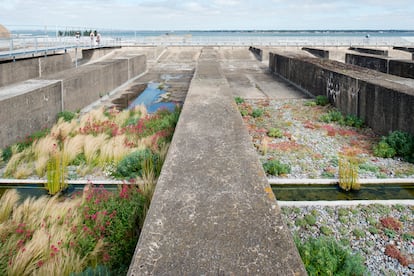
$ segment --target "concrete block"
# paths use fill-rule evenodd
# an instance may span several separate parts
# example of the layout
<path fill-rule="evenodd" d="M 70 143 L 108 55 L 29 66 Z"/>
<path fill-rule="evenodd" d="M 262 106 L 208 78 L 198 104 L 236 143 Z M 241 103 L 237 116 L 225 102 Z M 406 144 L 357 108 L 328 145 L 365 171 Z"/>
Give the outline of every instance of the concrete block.
<path fill-rule="evenodd" d="M 383 56 L 384 57 L 388 57 L 388 50 L 377 49 L 371 48 L 351 47 L 350 47 L 349 50 L 357 51 L 358 52 L 367 54 Z"/>
<path fill-rule="evenodd" d="M 291 54 L 287 54 L 271 53 L 269 64 L 271 71 L 294 83 L 311 94 L 315 95 L 326 95 L 335 106 L 345 114 L 354 114 L 365 120 L 366 124 L 379 134 L 385 135 L 394 130 L 400 130 L 408 132 L 414 135 L 414 104 L 414 81 L 399 77 L 390 75 L 367 69 L 363 69 L 353 65 L 340 63 L 330 60 L 324 60 L 302 57 Z"/>
<path fill-rule="evenodd" d="M 388 73 L 388 59 L 372 55 L 364 55 L 346 53 L 345 62 L 348 64 L 350 64 L 375 70 L 380 72 L 387 73 Z"/>
<path fill-rule="evenodd" d="M 313 48 L 303 47 L 302 50 L 306 51 L 317 57 L 323 58 L 325 59 L 329 59 L 329 52 L 330 51 L 321 49 Z"/>
<path fill-rule="evenodd" d="M 34 132 L 46 127 L 50 127 L 55 123 L 57 114 L 61 111 L 61 83 L 57 81 L 43 80 L 29 80 L 24 82 L 1 89 L 0 94 L 0 120 L 2 123 L 0 130 L 0 148 L 7 146 L 20 140 L 24 137 Z"/>
<path fill-rule="evenodd" d="M 40 67 L 39 77 L 51 74 L 72 68 L 73 64 L 70 55 L 66 53 L 61 55 L 56 55 L 44 57 L 39 58 L 39 69 Z"/>
<path fill-rule="evenodd" d="M 39 62 L 37 58 L 30 59 L 16 60 L 15 62 L 11 61 L 3 62 L 5 63 L 0 63 L 0 87 L 6 86 L 15 83 L 23 81 L 34 78 L 39 77 Z"/>

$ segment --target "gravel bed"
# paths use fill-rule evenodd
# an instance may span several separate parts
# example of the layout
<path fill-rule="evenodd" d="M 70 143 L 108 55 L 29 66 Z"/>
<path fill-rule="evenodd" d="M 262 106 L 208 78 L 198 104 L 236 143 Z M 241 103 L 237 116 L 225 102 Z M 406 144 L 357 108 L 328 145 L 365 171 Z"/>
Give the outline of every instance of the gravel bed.
<path fill-rule="evenodd" d="M 293 235 L 297 235 L 303 241 L 311 237 L 318 237 L 322 235 L 330 236 L 341 242 L 345 246 L 351 248 L 352 252 L 361 254 L 365 260 L 369 275 L 414 275 L 414 206 L 404 206 L 400 205 L 388 206 L 373 204 L 375 205 L 348 207 L 324 207 L 320 206 L 304 207 L 282 207 L 282 215 L 288 227 Z M 409 261 L 408 267 L 401 265 L 399 261 L 386 255 L 384 250 L 388 244 L 394 244 Z M 400 230 L 391 232 L 381 225 L 380 218 L 391 217 L 396 219 L 401 222 L 401 226 Z M 305 222 L 305 216 L 312 216 L 317 219 L 315 224 Z"/>
<path fill-rule="evenodd" d="M 414 178 L 414 164 L 408 163 L 398 158 L 378 158 L 373 155 L 372 148 L 381 138 L 368 128 L 359 129 L 340 125 L 335 123 L 324 123 L 319 120 L 321 115 L 328 112 L 333 107 L 309 106 L 304 105 L 310 100 L 294 99 L 286 100 L 246 100 L 245 104 L 238 107 L 247 110 L 251 115 L 252 110 L 259 108 L 265 110 L 264 115 L 257 118 L 248 115 L 243 117 L 259 156 L 262 162 L 275 159 L 291 167 L 291 173 L 272 178 L 287 178 L 292 179 L 305 178 L 338 178 L 338 160 L 339 154 L 351 149 L 356 151 L 360 163 L 358 175 L 360 179 L 377 178 Z M 366 206 L 342 207 L 311 206 L 303 207 L 282 207 L 282 213 L 286 223 L 293 235 L 298 236 L 303 241 L 311 237 L 318 237 L 322 235 L 329 235 L 350 248 L 352 252 L 361 254 L 365 260 L 369 275 L 414 275 L 414 206 L 403 206 L 399 205 L 389 206 L 375 204 Z M 399 261 L 386 255 L 384 250 L 388 244 L 394 244 L 411 263 L 407 266 L 401 265 Z M 391 232 L 383 227 L 379 220 L 386 217 L 392 217 L 399 220 L 402 226 L 400 230 Z M 283 133 L 282 137 L 278 138 L 267 137 L 267 131 L 271 128 L 280 129 Z M 316 220 L 315 224 L 306 223 L 305 217 L 313 216 Z M 262 150 L 265 143 L 267 150 Z"/>
<path fill-rule="evenodd" d="M 360 163 L 359 178 L 414 178 L 414 164 L 403 161 L 399 158 L 381 158 L 373 156 L 372 147 L 382 138 L 368 128 L 358 128 L 343 126 L 336 123 L 324 123 L 319 120 L 320 116 L 333 108 L 329 106 L 308 106 L 304 105 L 310 100 L 298 99 L 289 99 L 287 100 L 273 100 L 269 101 L 257 100 L 246 100 L 246 104 L 252 109 L 261 108 L 265 110 L 265 114 L 257 119 L 250 116 L 244 116 L 244 120 L 252 137 L 253 142 L 259 153 L 259 158 L 264 162 L 270 159 L 276 159 L 291 167 L 291 173 L 279 177 L 296 178 L 338 178 L 338 155 L 348 150 L 355 150 Z M 280 129 L 283 133 L 282 138 L 275 138 L 267 137 L 266 132 L 271 128 Z M 267 151 L 263 153 L 262 147 L 266 138 Z"/>

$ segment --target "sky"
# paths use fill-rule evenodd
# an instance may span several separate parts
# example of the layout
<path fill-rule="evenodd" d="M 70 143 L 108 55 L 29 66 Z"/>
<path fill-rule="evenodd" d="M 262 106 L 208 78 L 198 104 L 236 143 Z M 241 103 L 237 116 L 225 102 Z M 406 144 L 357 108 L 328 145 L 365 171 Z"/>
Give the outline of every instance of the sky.
<path fill-rule="evenodd" d="M 242 29 L 281 30 L 337 29 L 399 29 L 414 30 L 414 9 L 413 0 L 244 0 L 186 0 L 182 1 L 172 0 L 65 0 L 0 0 L 0 23 L 11 29 L 21 25 L 35 26 L 71 26 L 97 28 L 136 30 L 234 30 Z"/>

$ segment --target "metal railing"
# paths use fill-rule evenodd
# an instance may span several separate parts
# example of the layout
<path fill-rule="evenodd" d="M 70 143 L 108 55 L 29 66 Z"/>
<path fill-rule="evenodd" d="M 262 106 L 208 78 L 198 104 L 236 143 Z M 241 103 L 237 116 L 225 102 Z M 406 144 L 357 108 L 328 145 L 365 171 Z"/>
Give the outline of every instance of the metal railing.
<path fill-rule="evenodd" d="M 219 35 L 215 34 L 207 35 L 165 35 L 167 34 L 153 36 L 139 35 L 125 35 L 125 33 L 109 32 L 103 35 L 99 44 L 88 36 L 81 36 L 77 38 L 73 36 L 59 36 L 12 34 L 11 38 L 4 39 L 0 39 L 0 58 L 14 58 L 18 56 L 39 55 L 46 55 L 74 48 L 89 48 L 115 46 L 220 46 L 267 46 L 284 47 L 295 46 L 299 47 L 314 46 L 396 46 L 414 47 L 414 39 L 408 40 L 402 37 L 394 36 L 379 36 L 375 37 L 353 36 L 291 36 L 247 35 L 238 36 L 232 35 Z"/>

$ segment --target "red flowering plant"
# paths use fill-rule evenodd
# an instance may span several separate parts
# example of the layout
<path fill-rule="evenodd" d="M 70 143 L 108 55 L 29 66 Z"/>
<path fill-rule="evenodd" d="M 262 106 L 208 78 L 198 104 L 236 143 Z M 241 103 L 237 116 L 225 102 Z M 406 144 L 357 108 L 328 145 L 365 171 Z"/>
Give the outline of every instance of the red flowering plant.
<path fill-rule="evenodd" d="M 141 221 L 143 218 L 143 213 L 144 197 L 135 185 L 124 184 L 119 187 L 118 191 L 114 193 L 104 189 L 103 187 L 92 187 L 88 190 L 84 192 L 82 206 L 83 225 L 81 225 L 76 229 L 79 233 L 77 241 L 77 246 L 79 251 L 89 251 L 93 249 L 100 239 L 104 240 L 105 249 L 101 258 L 112 271 L 118 274 L 126 274 L 129 265 L 137 242 L 139 237 Z"/>

